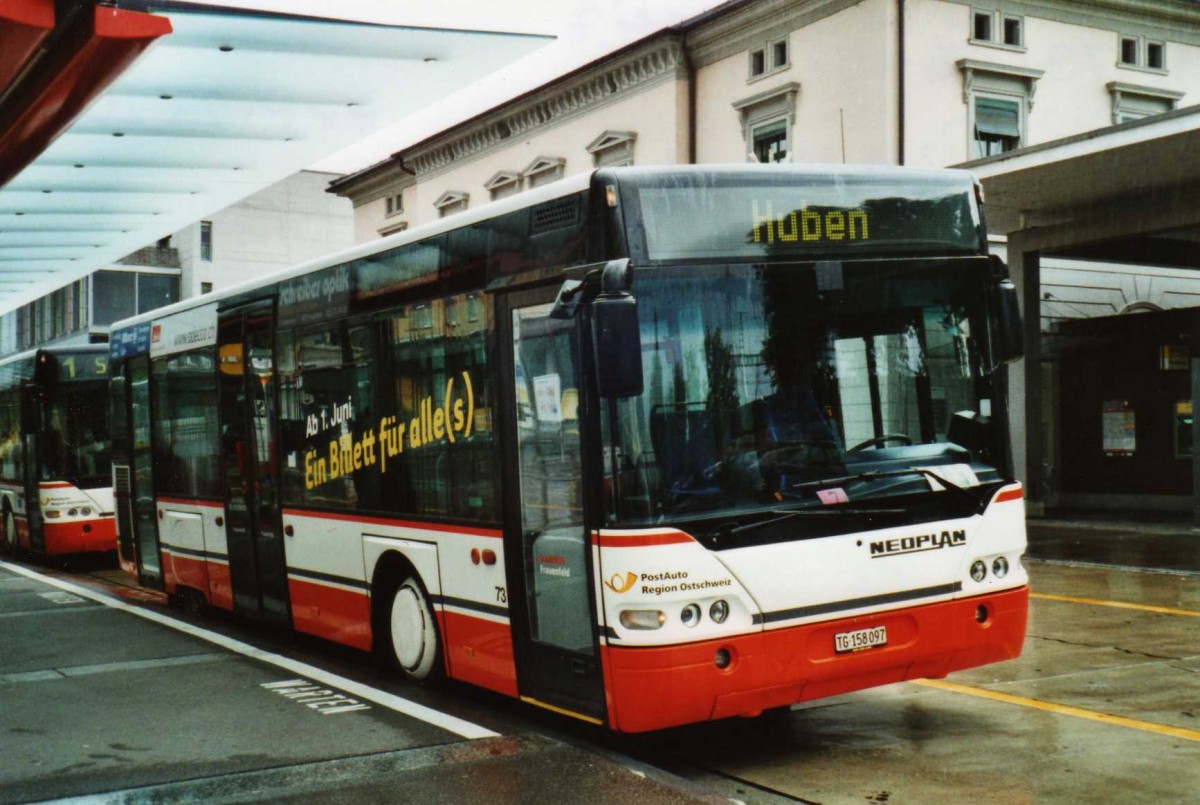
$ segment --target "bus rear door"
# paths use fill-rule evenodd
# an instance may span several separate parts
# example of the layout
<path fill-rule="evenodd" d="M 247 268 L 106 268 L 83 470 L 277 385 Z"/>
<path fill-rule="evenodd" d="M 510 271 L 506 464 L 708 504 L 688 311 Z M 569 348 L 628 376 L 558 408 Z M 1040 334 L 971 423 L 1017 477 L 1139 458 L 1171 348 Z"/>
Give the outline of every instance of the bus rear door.
<path fill-rule="evenodd" d="M 505 534 L 510 618 L 512 622 L 521 699 L 597 723 L 604 723 L 605 712 L 603 682 L 597 650 L 596 618 L 591 573 L 591 556 L 585 523 L 580 398 L 580 346 L 576 320 L 549 319 L 553 291 L 528 291 L 497 300 L 500 320 L 508 403 L 505 476 L 517 482 L 506 485 Z"/>
<path fill-rule="evenodd" d="M 234 610 L 272 622 L 290 623 L 286 560 L 280 524 L 276 430 L 277 420 L 277 383 L 274 368 L 274 304 L 266 301 L 220 313 L 218 327 L 219 403 L 226 531 Z"/>

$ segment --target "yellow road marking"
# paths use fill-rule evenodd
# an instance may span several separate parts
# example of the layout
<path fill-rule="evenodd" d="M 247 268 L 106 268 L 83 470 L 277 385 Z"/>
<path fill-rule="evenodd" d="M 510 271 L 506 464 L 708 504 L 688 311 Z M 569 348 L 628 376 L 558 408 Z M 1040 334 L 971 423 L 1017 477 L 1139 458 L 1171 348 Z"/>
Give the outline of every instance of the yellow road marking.
<path fill-rule="evenodd" d="M 1104 606 L 1142 611 L 1183 616 L 1200 617 L 1200 611 L 1138 604 L 1123 602 L 1040 593 L 1030 593 L 1030 597 L 1040 599 L 1064 602 Z"/>
<path fill-rule="evenodd" d="M 1097 722 L 1108 725 L 1119 726 L 1171 737 L 1200 742 L 1200 731 L 1162 725 L 1065 705 L 1056 704 L 1019 696 L 937 680 L 913 680 L 914 684 L 977 697 L 1003 703 L 1033 708 L 1053 713 Z"/>
<path fill-rule="evenodd" d="M 599 726 L 603 726 L 604 722 L 602 720 L 566 709 L 555 706 L 527 696 L 521 696 L 520 700 L 527 703 L 546 709 L 559 714 L 571 717 Z"/>

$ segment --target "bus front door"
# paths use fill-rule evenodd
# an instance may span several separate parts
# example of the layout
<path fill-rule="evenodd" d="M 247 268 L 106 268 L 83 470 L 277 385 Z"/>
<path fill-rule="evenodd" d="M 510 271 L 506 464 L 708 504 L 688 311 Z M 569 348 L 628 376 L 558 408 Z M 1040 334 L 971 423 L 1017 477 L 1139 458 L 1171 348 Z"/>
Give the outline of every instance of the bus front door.
<path fill-rule="evenodd" d="M 275 430 L 277 422 L 277 391 L 274 356 L 274 315 L 272 303 L 261 303 L 222 313 L 218 325 L 219 402 L 226 530 L 231 584 L 235 610 L 265 620 L 289 624 L 290 620 L 286 565 L 278 505 L 279 484 Z"/>
<path fill-rule="evenodd" d="M 591 576 L 591 556 L 585 524 L 580 398 L 580 347 L 576 321 L 551 319 L 544 291 L 514 295 L 506 309 L 505 364 L 513 392 L 509 402 L 506 476 L 517 481 L 506 488 L 506 547 L 509 599 L 521 699 L 601 724 L 605 715 L 603 682 L 598 654 L 595 606 Z"/>

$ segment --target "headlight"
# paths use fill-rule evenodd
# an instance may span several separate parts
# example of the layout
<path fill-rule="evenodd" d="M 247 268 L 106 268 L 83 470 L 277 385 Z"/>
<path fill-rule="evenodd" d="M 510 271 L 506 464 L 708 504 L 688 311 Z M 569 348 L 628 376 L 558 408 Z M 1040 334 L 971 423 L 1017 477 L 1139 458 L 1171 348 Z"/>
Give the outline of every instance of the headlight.
<path fill-rule="evenodd" d="M 694 627 L 699 624 L 701 617 L 701 610 L 699 605 L 693 603 L 684 607 L 680 614 L 680 619 L 684 626 L 689 627 Z"/>
<path fill-rule="evenodd" d="M 1004 557 L 1002 556 L 997 558 L 993 561 L 992 568 L 993 575 L 998 579 L 1003 579 L 1009 571 L 1009 561 Z"/>
<path fill-rule="evenodd" d="M 666 621 L 666 615 L 660 610 L 622 610 L 619 617 L 620 623 L 626 628 L 636 630 L 654 630 L 662 628 Z"/>
<path fill-rule="evenodd" d="M 717 600 L 710 605 L 709 612 L 710 618 L 717 624 L 723 623 L 728 617 L 730 613 L 730 607 L 727 601 L 723 600 Z"/>
<path fill-rule="evenodd" d="M 74 517 L 78 515 L 78 510 L 74 508 L 70 509 L 69 509 L 67 513 L 69 517 Z"/>
<path fill-rule="evenodd" d="M 85 506 L 80 510 L 80 514 L 84 516 L 90 516 L 92 512 L 91 508 Z"/>
<path fill-rule="evenodd" d="M 981 560 L 975 560 L 970 568 L 970 577 L 976 582 L 981 582 L 985 579 L 987 571 L 987 565 Z"/>

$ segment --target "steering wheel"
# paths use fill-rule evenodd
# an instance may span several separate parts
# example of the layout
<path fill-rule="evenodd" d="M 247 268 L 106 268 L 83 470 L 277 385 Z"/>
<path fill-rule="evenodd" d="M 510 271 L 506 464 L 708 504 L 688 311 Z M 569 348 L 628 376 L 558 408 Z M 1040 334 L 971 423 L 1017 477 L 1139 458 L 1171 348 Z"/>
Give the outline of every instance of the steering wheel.
<path fill-rule="evenodd" d="M 848 452 L 860 451 L 872 447 L 881 447 L 888 442 L 893 441 L 901 442 L 905 446 L 909 446 L 913 444 L 912 438 L 904 434 L 883 434 L 885 435 L 866 440 L 848 449 Z"/>

